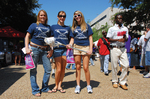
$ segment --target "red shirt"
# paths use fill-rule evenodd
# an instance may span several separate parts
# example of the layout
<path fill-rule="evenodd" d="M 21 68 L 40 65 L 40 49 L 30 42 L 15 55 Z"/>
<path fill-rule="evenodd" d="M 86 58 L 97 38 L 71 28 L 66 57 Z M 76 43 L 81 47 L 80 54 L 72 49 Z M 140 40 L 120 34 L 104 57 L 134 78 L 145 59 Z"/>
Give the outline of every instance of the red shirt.
<path fill-rule="evenodd" d="M 106 55 L 110 54 L 110 52 L 107 47 L 104 43 L 102 39 L 100 38 L 97 44 L 97 45 L 99 49 L 99 54 L 102 55 Z M 110 45 L 110 41 L 109 43 L 107 39 L 103 37 L 106 41 L 108 44 L 109 45 Z"/>

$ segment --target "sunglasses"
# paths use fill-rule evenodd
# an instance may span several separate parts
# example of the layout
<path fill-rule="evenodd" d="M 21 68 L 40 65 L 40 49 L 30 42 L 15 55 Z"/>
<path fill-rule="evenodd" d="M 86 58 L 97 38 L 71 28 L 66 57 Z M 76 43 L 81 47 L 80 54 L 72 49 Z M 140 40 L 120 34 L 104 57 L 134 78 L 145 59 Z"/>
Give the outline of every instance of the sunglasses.
<path fill-rule="evenodd" d="M 66 18 L 66 15 L 60 15 L 57 17 L 61 17 Z"/>
<path fill-rule="evenodd" d="M 81 17 L 81 14 L 77 14 L 79 15 L 74 15 L 74 18 L 79 17 Z"/>

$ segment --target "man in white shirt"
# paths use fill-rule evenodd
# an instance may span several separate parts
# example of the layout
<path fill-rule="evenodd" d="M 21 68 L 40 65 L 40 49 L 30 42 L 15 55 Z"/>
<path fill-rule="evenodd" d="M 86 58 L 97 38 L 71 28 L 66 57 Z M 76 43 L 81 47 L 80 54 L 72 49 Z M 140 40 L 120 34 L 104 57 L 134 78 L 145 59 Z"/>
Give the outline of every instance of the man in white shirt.
<path fill-rule="evenodd" d="M 123 19 L 122 15 L 119 14 L 115 16 L 115 20 L 116 24 L 112 27 L 110 27 L 108 31 L 107 36 L 106 36 L 109 42 L 111 42 L 110 46 L 111 45 L 112 46 L 111 53 L 111 58 L 112 74 L 112 83 L 114 88 L 118 88 L 118 79 L 117 74 L 118 58 L 120 61 L 120 63 L 122 67 L 122 72 L 119 79 L 119 84 L 121 88 L 122 86 L 122 89 L 126 90 L 128 89 L 126 85 L 127 77 L 127 69 L 129 66 L 129 62 L 127 56 L 125 45 L 125 43 L 128 39 L 128 31 L 127 27 L 126 27 L 121 23 L 123 22 L 122 17 Z"/>
<path fill-rule="evenodd" d="M 141 50 L 141 57 L 140 66 L 144 66 L 145 68 L 145 72 L 144 70 L 143 75 L 146 75 L 148 72 L 148 66 L 145 65 L 145 40 L 144 39 L 147 33 L 147 31 L 145 31 L 144 35 L 141 36 L 138 42 L 139 43 L 137 43 Z"/>
<path fill-rule="evenodd" d="M 144 39 L 145 41 L 145 45 L 146 43 L 145 48 L 145 52 L 146 50 L 145 57 L 145 65 L 149 67 L 150 69 L 150 24 L 148 24 L 146 28 L 147 32 L 147 33 Z M 142 77 L 146 78 L 150 78 L 150 71 L 149 69 L 149 73 Z"/>

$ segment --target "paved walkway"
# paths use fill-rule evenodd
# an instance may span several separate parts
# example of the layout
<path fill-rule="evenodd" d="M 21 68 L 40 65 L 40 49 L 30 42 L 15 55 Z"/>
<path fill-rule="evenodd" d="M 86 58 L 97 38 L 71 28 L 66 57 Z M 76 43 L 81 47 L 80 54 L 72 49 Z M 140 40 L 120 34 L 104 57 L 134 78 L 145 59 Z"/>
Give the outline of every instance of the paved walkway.
<path fill-rule="evenodd" d="M 121 87 L 117 88 L 116 89 L 112 87 L 111 78 L 111 72 L 110 72 L 109 76 L 105 76 L 104 74 L 100 72 L 100 65 L 99 61 L 95 61 L 95 66 L 90 66 L 91 80 L 91 85 L 93 88 L 93 94 L 89 94 L 87 93 L 85 76 L 82 68 L 81 77 L 81 93 L 79 94 L 75 94 L 74 92 L 76 84 L 75 77 L 75 70 L 66 70 L 65 76 L 64 79 L 62 86 L 66 91 L 64 94 L 59 92 L 53 93 L 47 94 L 49 93 L 42 93 L 42 96 L 37 98 L 31 94 L 31 90 L 29 76 L 29 70 L 25 70 L 25 66 L 19 66 L 11 65 L 6 67 L 0 68 L 0 99 L 60 99 L 58 98 L 65 99 L 149 99 L 150 97 L 150 78 L 145 78 L 141 77 L 144 76 L 138 72 L 142 70 L 140 69 L 134 70 L 130 70 L 130 72 L 128 78 L 128 89 L 127 91 L 120 88 Z M 43 69 L 42 65 L 38 65 L 38 66 L 37 82 L 41 89 L 42 83 L 43 73 Z M 55 81 L 51 76 L 49 83 L 50 90 L 54 87 Z M 109 70 L 111 71 L 111 67 L 109 64 Z"/>

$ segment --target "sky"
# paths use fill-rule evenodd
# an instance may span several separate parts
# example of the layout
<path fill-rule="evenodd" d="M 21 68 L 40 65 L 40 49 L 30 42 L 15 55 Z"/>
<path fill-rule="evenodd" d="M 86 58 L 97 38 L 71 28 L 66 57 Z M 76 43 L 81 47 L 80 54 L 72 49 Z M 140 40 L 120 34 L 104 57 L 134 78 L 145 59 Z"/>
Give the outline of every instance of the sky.
<path fill-rule="evenodd" d="M 73 17 L 73 13 L 78 10 L 82 12 L 85 18 L 85 21 L 88 22 L 92 21 L 94 19 L 105 10 L 109 7 L 111 7 L 111 2 L 110 4 L 109 0 L 39 0 L 39 2 L 37 3 L 42 4 L 41 7 L 41 8 L 34 10 L 34 13 L 36 13 L 36 16 L 40 10 L 45 10 L 47 12 L 48 16 L 48 24 L 50 25 L 57 24 L 58 18 L 57 20 L 57 15 L 59 11 L 65 11 L 67 16 L 66 15 L 65 25 L 73 26 L 72 25 Z"/>

